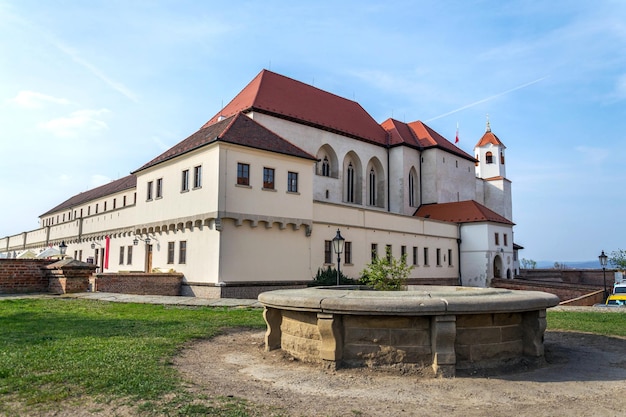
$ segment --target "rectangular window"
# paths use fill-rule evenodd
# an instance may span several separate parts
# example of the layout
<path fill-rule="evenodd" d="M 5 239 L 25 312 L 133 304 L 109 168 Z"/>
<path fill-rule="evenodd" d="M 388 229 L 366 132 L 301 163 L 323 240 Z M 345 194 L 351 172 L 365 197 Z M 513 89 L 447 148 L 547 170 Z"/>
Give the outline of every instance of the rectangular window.
<path fill-rule="evenodd" d="M 452 266 L 452 250 L 450 249 L 448 249 L 448 266 Z"/>
<path fill-rule="evenodd" d="M 386 254 L 386 258 L 388 262 L 391 262 L 392 256 L 392 245 L 386 245 L 385 254 Z"/>
<path fill-rule="evenodd" d="M 160 178 L 156 180 L 156 197 L 157 199 L 163 197 L 163 180 L 164 179 Z"/>
<path fill-rule="evenodd" d="M 274 189 L 274 176 L 275 170 L 272 168 L 268 168 L 264 167 L 263 170 L 263 188 L 268 189 Z"/>
<path fill-rule="evenodd" d="M 179 264 L 185 264 L 186 262 L 186 241 L 180 241 L 179 244 Z"/>
<path fill-rule="evenodd" d="M 237 184 L 240 185 L 250 186 L 249 169 L 250 168 L 249 164 L 239 163 L 237 165 Z"/>
<path fill-rule="evenodd" d="M 325 240 L 324 245 L 324 263 L 327 264 L 331 264 L 332 262 L 332 241 L 328 240 Z"/>
<path fill-rule="evenodd" d="M 82 256 L 83 254 L 81 249 L 80 251 L 79 249 L 78 260 L 82 262 Z"/>
<path fill-rule="evenodd" d="M 184 192 L 189 191 L 189 170 L 184 170 L 182 171 L 181 182 L 181 192 Z"/>
<path fill-rule="evenodd" d="M 105 211 L 106 213 L 107 209 L 107 201 L 105 201 L 103 205 L 103 211 Z"/>
<path fill-rule="evenodd" d="M 347 264 L 352 264 L 352 242 L 350 242 L 346 241 L 344 244 L 344 249 L 345 257 L 344 255 L 345 260 L 344 263 Z"/>
<path fill-rule="evenodd" d="M 504 246 L 508 246 L 508 236 L 505 232 L 505 234 L 503 234 L 503 240 Z"/>
<path fill-rule="evenodd" d="M 403 245 L 401 247 L 401 256 L 402 258 L 406 258 L 407 254 L 407 247 Z"/>
<path fill-rule="evenodd" d="M 80 211 L 80 216 L 82 219 L 83 215 L 83 208 L 81 208 Z"/>
<path fill-rule="evenodd" d="M 89 217 L 90 213 L 90 206 L 88 206 L 87 214 Z"/>
<path fill-rule="evenodd" d="M 124 263 L 125 248 L 122 246 L 121 245 L 119 252 L 119 265 L 123 265 Z"/>
<path fill-rule="evenodd" d="M 168 247 L 167 262 L 168 264 L 172 264 L 174 263 L 175 249 L 175 242 L 168 242 Z"/>
<path fill-rule="evenodd" d="M 202 184 L 202 166 L 197 166 L 195 167 L 194 168 L 194 183 L 193 185 L 194 189 L 197 188 L 201 188 Z"/>
<path fill-rule="evenodd" d="M 426 246 L 423 250 L 423 260 L 424 266 L 429 266 L 429 250 Z"/>
<path fill-rule="evenodd" d="M 415 247 L 412 248 L 412 255 L 413 259 L 412 260 L 412 264 L 416 266 L 418 265 L 418 247 L 413 246 Z"/>
<path fill-rule="evenodd" d="M 297 193 L 298 191 L 298 173 L 292 172 L 288 172 L 288 192 Z"/>
<path fill-rule="evenodd" d="M 374 261 L 378 258 L 378 246 L 376 243 L 372 243 L 371 246 L 371 260 Z"/>
<path fill-rule="evenodd" d="M 113 208 L 115 211 L 116 207 L 116 198 L 114 198 L 113 201 Z M 82 217 L 82 212 L 81 215 Z"/>
<path fill-rule="evenodd" d="M 499 245 L 499 233 L 496 232 L 494 236 L 495 236 L 495 245 Z"/>
<path fill-rule="evenodd" d="M 95 211 L 96 215 L 98 212 L 98 205 L 100 204 L 96 203 L 95 207 Z"/>
<path fill-rule="evenodd" d="M 127 249 L 127 265 L 131 265 L 132 263 L 133 246 L 128 246 Z"/>
<path fill-rule="evenodd" d="M 437 266 L 441 266 L 441 250 L 442 249 L 438 248 L 436 250 L 436 264 Z"/>
<path fill-rule="evenodd" d="M 147 184 L 147 192 L 146 197 L 147 201 L 149 201 L 153 199 L 153 181 L 149 181 Z"/>
<path fill-rule="evenodd" d="M 123 196 L 123 207 L 126 207 L 127 199 L 127 197 L 125 196 Z"/>

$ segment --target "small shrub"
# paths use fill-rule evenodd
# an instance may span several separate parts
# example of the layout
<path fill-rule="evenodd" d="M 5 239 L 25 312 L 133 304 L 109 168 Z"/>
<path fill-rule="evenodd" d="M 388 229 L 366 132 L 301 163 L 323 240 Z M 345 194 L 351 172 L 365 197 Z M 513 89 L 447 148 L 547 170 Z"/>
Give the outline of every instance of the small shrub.
<path fill-rule="evenodd" d="M 316 275 L 313 280 L 313 281 L 308 284 L 308 287 L 324 286 L 328 286 L 337 285 L 337 270 L 332 268 L 328 265 L 327 269 L 319 268 Z M 340 285 L 356 285 L 357 281 L 346 276 L 339 270 L 340 280 Z"/>
<path fill-rule="evenodd" d="M 393 257 L 389 248 L 387 248 L 386 256 L 381 258 L 377 257 L 362 271 L 361 275 L 360 284 L 369 286 L 376 290 L 393 291 L 401 290 L 406 284 L 407 279 L 413 266 L 407 265 L 406 260 L 406 254 L 399 259 Z"/>

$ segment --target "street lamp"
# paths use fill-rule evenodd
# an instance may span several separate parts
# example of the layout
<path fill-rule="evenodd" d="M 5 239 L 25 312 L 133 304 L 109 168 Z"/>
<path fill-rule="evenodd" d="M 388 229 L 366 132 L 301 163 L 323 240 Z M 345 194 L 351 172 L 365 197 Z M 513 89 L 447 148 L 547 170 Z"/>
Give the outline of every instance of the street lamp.
<path fill-rule="evenodd" d="M 67 247 L 67 246 L 63 240 L 59 246 L 59 249 L 62 261 L 64 258 L 66 253 Z"/>
<path fill-rule="evenodd" d="M 603 270 L 604 291 L 604 299 L 606 300 L 607 296 L 606 277 L 606 268 L 608 257 L 604 252 L 603 249 L 600 256 L 598 257 Z"/>
<path fill-rule="evenodd" d="M 344 249 L 344 246 L 345 240 L 341 235 L 339 230 L 338 228 L 336 236 L 334 237 L 332 241 L 334 250 L 337 255 L 337 286 L 341 285 L 340 284 L 340 256 Z"/>

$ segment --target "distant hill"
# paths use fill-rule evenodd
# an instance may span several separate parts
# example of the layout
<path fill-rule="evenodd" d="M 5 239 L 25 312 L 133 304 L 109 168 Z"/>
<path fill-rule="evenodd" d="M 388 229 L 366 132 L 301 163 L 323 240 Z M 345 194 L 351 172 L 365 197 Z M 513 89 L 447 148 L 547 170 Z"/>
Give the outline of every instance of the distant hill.
<path fill-rule="evenodd" d="M 601 266 L 598 260 L 591 261 L 576 261 L 572 262 L 564 261 L 559 261 L 558 260 L 559 264 L 564 264 L 567 268 L 578 269 L 601 269 Z M 537 261 L 536 269 L 548 269 L 553 268 L 556 261 Z"/>

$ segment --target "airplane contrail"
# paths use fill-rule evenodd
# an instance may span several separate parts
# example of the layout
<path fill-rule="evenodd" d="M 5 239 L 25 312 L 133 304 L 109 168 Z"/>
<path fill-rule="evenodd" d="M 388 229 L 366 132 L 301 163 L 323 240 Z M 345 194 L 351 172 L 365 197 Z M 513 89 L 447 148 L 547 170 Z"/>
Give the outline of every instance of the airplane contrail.
<path fill-rule="evenodd" d="M 451 111 L 435 117 L 429 119 L 424 122 L 430 122 L 466 109 L 502 96 L 517 90 L 521 89 L 539 82 L 549 77 L 550 76 L 545 76 L 538 79 L 521 85 L 497 94 L 491 96 L 472 103 Z"/>

